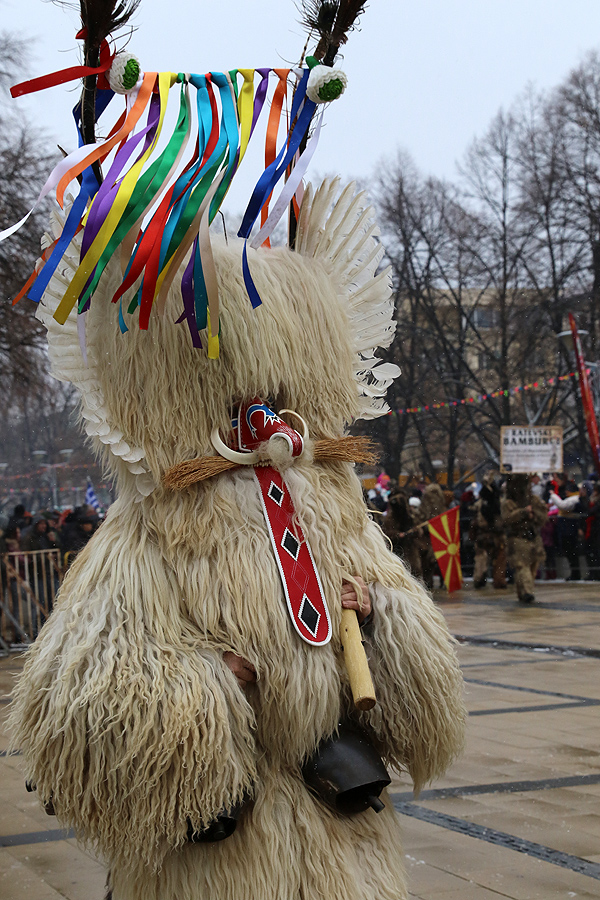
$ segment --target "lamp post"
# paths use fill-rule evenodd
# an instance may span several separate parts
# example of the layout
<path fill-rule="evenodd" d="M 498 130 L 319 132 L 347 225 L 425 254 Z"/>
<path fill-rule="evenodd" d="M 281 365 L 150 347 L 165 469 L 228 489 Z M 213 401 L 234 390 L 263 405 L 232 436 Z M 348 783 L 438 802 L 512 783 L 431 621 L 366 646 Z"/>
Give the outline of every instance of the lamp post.
<path fill-rule="evenodd" d="M 42 459 L 48 454 L 45 450 L 34 450 L 31 454 L 35 461 L 38 465 L 43 467 Z M 40 494 L 36 487 L 32 494 L 30 498 L 36 506 L 40 498 Z"/>
<path fill-rule="evenodd" d="M 4 462 L 0 462 L 0 477 L 3 477 L 8 466 L 8 463 Z M 4 505 L 4 501 L 0 501 L 0 510 Z"/>
<path fill-rule="evenodd" d="M 444 461 L 440 459 L 433 459 L 431 462 L 432 466 L 435 471 L 435 477 L 436 483 L 439 483 L 440 473 L 444 466 Z"/>
<path fill-rule="evenodd" d="M 70 459 L 73 453 L 73 448 L 66 448 L 59 451 L 60 456 L 62 457 L 64 461 L 61 465 L 64 467 L 68 467 Z M 55 499 L 54 507 L 57 508 L 57 503 Z"/>
<path fill-rule="evenodd" d="M 556 337 L 559 342 L 564 348 L 568 354 L 573 354 L 575 350 L 573 336 L 571 330 L 568 330 L 557 333 Z M 580 337 L 589 335 L 587 330 L 579 329 L 578 331 Z"/>

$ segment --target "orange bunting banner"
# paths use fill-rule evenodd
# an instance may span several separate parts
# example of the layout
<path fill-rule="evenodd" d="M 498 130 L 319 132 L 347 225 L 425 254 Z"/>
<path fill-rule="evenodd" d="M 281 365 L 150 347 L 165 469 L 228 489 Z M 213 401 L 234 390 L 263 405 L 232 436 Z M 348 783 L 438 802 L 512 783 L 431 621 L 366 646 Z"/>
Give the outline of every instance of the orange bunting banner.
<path fill-rule="evenodd" d="M 432 547 L 445 584 L 449 594 L 462 588 L 463 579 L 460 558 L 460 544 L 459 507 L 455 507 L 437 516 L 428 521 L 428 525 Z"/>

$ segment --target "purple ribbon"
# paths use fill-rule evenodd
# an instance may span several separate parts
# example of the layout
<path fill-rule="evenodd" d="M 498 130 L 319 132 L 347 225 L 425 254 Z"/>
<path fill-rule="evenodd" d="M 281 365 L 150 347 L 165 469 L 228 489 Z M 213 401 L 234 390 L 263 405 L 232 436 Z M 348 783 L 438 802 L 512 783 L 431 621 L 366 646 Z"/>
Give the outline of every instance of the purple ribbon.
<path fill-rule="evenodd" d="M 129 138 L 116 156 L 103 183 L 97 193 L 89 213 L 82 241 L 81 260 L 84 257 L 103 224 L 114 201 L 121 184 L 117 179 L 138 146 L 143 139 L 144 143 L 136 162 L 141 158 L 153 141 L 160 116 L 160 102 L 157 95 L 152 96 L 147 123 L 144 129 L 134 136 Z"/>
<path fill-rule="evenodd" d="M 272 69 L 268 68 L 255 69 L 261 76 L 261 81 L 257 89 L 255 94 L 253 114 L 253 118 L 250 135 L 252 135 L 264 105 L 268 88 L 268 79 Z"/>
<path fill-rule="evenodd" d="M 193 245 L 191 254 L 182 279 L 181 286 L 181 290 L 184 306 L 184 310 L 176 324 L 179 324 L 186 320 L 190 333 L 193 347 L 197 349 L 202 349 L 202 344 L 196 321 L 195 301 L 194 294 L 193 279 L 194 263 L 198 238 L 196 238 Z"/>

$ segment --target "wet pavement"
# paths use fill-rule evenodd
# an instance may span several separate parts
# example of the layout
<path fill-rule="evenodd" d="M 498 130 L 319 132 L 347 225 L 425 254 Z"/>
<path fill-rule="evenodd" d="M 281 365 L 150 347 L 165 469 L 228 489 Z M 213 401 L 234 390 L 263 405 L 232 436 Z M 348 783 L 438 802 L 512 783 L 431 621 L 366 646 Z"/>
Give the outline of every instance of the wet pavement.
<path fill-rule="evenodd" d="M 395 779 L 390 790 L 402 824 L 410 897 L 416 900 L 549 900 L 555 898 L 600 898 L 600 585 L 589 583 L 538 584 L 533 607 L 519 605 L 512 591 L 466 589 L 452 596 L 435 594 L 453 634 L 459 638 L 470 715 L 466 753 L 444 778 L 414 800 L 407 781 Z M 81 849 L 39 807 L 34 795 L 25 792 L 18 756 L 6 757 L 7 738 L 0 725 L 0 899 L 5 900 L 102 900 L 106 869 Z M 0 659 L 0 717 L 5 718 L 13 677 L 22 667 L 20 655 Z"/>

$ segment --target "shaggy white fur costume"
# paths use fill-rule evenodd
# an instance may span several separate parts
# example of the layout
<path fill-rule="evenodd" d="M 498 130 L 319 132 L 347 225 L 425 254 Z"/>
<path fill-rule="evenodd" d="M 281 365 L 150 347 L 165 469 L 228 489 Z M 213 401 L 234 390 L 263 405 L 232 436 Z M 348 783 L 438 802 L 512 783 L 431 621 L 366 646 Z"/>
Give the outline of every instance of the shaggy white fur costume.
<path fill-rule="evenodd" d="M 85 320 L 87 365 L 80 348 L 75 315 L 62 328 L 50 318 L 71 275 L 78 248 L 71 246 L 46 295 L 44 311 L 55 374 L 81 389 L 84 425 L 118 479 L 120 494 L 106 521 L 70 569 L 52 616 L 29 652 L 12 707 L 13 744 L 23 750 L 27 778 L 36 783 L 41 801 L 52 799 L 59 820 L 100 853 L 110 866 L 114 900 L 401 900 L 406 897 L 402 849 L 393 808 L 340 818 L 311 796 L 300 775 L 301 762 L 347 716 L 361 721 L 390 767 L 409 773 L 417 788 L 444 771 L 462 747 L 464 723 L 460 673 L 446 625 L 422 587 L 408 573 L 365 511 L 359 481 L 349 463 L 313 463 L 309 454 L 287 468 L 285 476 L 317 566 L 332 617 L 334 637 L 329 645 L 315 649 L 298 638 L 291 624 L 252 472 L 240 468 L 175 495 L 161 485 L 161 476 L 174 464 L 212 451 L 209 437 L 215 425 L 226 431 L 233 404 L 257 395 L 298 412 L 307 421 L 312 438 L 338 437 L 353 416 L 380 413 L 391 370 L 378 364 L 369 348 L 390 343 L 393 332 L 388 274 L 375 275 L 381 252 L 374 239 L 373 211 L 349 188 L 337 199 L 337 183 L 326 182 L 315 196 L 307 192 L 299 223 L 297 253 L 284 249 L 249 252 L 250 269 L 264 304 L 253 312 L 243 286 L 240 241 L 215 247 L 222 306 L 221 358 L 215 362 L 193 349 L 185 326 L 175 324 L 182 300 L 173 287 L 163 316 L 152 315 L 148 332 L 119 333 L 116 306 L 107 302 L 121 280 L 114 260 Z M 354 712 L 339 641 L 341 579 L 358 572 L 369 585 L 376 618 L 367 647 L 379 704 L 366 714 Z M 217 844 L 186 843 L 188 819 L 198 831 L 247 792 L 251 797 L 233 836 Z M 257 683 L 242 692 L 222 655 L 231 649 L 256 667 Z"/>

